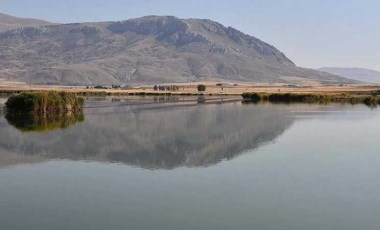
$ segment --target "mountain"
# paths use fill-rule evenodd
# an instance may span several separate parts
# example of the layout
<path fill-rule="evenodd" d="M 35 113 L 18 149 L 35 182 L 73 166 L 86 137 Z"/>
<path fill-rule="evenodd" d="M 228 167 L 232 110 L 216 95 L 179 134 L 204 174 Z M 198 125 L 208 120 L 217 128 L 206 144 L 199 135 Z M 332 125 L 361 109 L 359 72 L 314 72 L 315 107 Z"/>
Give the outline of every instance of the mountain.
<path fill-rule="evenodd" d="M 34 19 L 25 18 L 21 18 L 15 17 L 8 15 L 0 13 L 0 32 L 4 32 L 5 31 L 23 27 L 31 26 L 35 26 L 48 25 L 52 23 L 46 21 Z"/>
<path fill-rule="evenodd" d="M 24 27 L 0 33 L 0 78 L 23 81 L 32 83 L 80 85 L 97 84 L 119 84 L 181 82 L 212 80 L 248 81 L 261 82 L 282 82 L 287 83 L 315 81 L 325 83 L 351 83 L 356 82 L 338 76 L 313 70 L 296 67 L 294 63 L 276 48 L 256 38 L 241 32 L 231 27 L 226 27 L 214 21 L 202 19 L 181 19 L 171 16 L 147 16 L 145 17 L 115 22 L 80 23 Z"/>
<path fill-rule="evenodd" d="M 317 70 L 337 75 L 350 79 L 366 82 L 375 83 L 380 83 L 380 72 L 374 70 L 362 68 L 349 68 L 329 67 L 324 67 L 326 68 L 321 68 Z"/>

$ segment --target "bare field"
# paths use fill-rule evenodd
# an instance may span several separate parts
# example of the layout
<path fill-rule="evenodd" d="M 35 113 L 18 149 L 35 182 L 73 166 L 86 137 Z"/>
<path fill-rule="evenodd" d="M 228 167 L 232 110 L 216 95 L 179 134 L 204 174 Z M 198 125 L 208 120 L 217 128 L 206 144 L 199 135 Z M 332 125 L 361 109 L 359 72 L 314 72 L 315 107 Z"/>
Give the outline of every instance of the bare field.
<path fill-rule="evenodd" d="M 179 86 L 179 91 L 156 91 L 153 89 L 154 85 L 148 85 L 134 86 L 127 89 L 111 89 L 113 88 L 101 89 L 87 88 L 83 86 L 57 86 L 35 85 L 29 85 L 19 82 L 10 82 L 0 81 L 0 92 L 27 91 L 50 91 L 50 90 L 80 93 L 100 93 L 104 92 L 108 94 L 116 94 L 116 95 L 140 93 L 163 94 L 167 93 L 176 94 L 198 94 L 197 85 L 202 84 L 206 85 L 206 90 L 203 94 L 222 95 L 239 95 L 245 92 L 257 92 L 280 93 L 312 93 L 319 94 L 317 93 L 325 94 L 354 93 L 367 92 L 376 90 L 380 90 L 380 85 L 371 84 L 371 85 L 360 84 L 356 85 L 322 85 L 300 86 L 292 85 L 274 84 L 252 83 L 241 83 L 237 84 L 231 83 L 223 83 L 221 87 L 220 82 L 199 82 L 183 83 L 161 84 L 164 85 L 175 85 Z"/>

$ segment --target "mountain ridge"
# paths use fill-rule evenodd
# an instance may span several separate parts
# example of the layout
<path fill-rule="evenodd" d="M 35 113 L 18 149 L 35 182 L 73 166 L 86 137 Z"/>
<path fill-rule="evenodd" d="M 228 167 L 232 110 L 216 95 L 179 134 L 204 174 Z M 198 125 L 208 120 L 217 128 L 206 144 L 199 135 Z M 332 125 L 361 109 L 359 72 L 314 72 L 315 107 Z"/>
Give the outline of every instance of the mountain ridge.
<path fill-rule="evenodd" d="M 14 29 L 27 26 L 33 26 L 48 25 L 53 23 L 46 21 L 38 19 L 26 18 L 22 18 L 16 17 L 2 13 L 0 11 L 0 33 L 3 32 Z"/>
<path fill-rule="evenodd" d="M 182 19 L 172 16 L 154 16 L 154 15 L 120 21 L 96 22 L 61 24 L 46 25 L 30 27 L 23 27 L 0 33 L 0 74 L 7 79 L 43 84 L 91 85 L 96 84 L 128 84 L 182 82 L 206 80 L 224 80 L 252 82 L 277 82 L 292 83 L 302 81 L 316 81 L 324 83 L 352 83 L 357 82 L 334 75 L 298 67 L 283 53 L 273 46 L 259 39 L 244 33 L 232 27 L 227 27 L 217 22 L 207 19 Z"/>
<path fill-rule="evenodd" d="M 329 73 L 338 75 L 346 78 L 365 82 L 374 83 L 380 83 L 380 71 L 375 70 L 366 68 L 354 67 L 324 67 L 317 70 L 327 72 Z"/>

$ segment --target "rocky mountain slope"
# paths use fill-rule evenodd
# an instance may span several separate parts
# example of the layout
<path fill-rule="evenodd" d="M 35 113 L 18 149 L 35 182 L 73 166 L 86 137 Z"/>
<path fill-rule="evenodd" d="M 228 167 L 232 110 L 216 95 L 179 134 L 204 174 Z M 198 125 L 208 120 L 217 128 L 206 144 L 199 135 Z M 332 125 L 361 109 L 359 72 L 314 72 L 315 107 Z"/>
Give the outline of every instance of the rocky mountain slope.
<path fill-rule="evenodd" d="M 0 13 L 0 32 L 4 32 L 5 31 L 23 27 L 30 26 L 35 26 L 48 25 L 52 23 L 46 21 L 34 19 L 25 18 L 21 18 L 15 17 L 8 15 Z"/>
<path fill-rule="evenodd" d="M 152 83 L 200 81 L 207 80 L 219 80 L 292 83 L 305 81 L 316 81 L 324 83 L 346 83 L 355 82 L 338 76 L 313 70 L 296 67 L 294 63 L 281 52 L 274 47 L 256 38 L 243 33 L 231 27 L 226 27 L 214 21 L 197 19 L 181 19 L 170 16 L 149 16 L 145 17 L 116 22 L 80 23 L 25 27 L 0 33 L 0 78 L 34 83 L 79 85 Z"/>
<path fill-rule="evenodd" d="M 362 68 L 348 68 L 330 67 L 326 67 L 324 68 L 320 68 L 319 71 L 322 71 L 341 76 L 346 78 L 365 82 L 376 83 L 380 83 L 380 72 L 374 70 Z"/>

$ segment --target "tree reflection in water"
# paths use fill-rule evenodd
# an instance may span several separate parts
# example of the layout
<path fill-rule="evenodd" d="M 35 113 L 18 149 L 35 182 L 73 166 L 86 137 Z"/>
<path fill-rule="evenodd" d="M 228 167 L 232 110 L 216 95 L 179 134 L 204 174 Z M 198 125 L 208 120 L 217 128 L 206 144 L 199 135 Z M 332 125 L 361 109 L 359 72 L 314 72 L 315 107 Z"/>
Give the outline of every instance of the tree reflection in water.
<path fill-rule="evenodd" d="M 13 126 L 19 130 L 23 132 L 32 132 L 30 131 L 44 132 L 57 129 L 64 129 L 70 127 L 76 123 L 84 121 L 84 114 L 81 112 L 75 113 L 67 112 L 69 113 L 49 114 L 37 114 L 33 113 L 15 114 L 10 113 L 5 115 L 5 117 L 9 124 Z"/>

